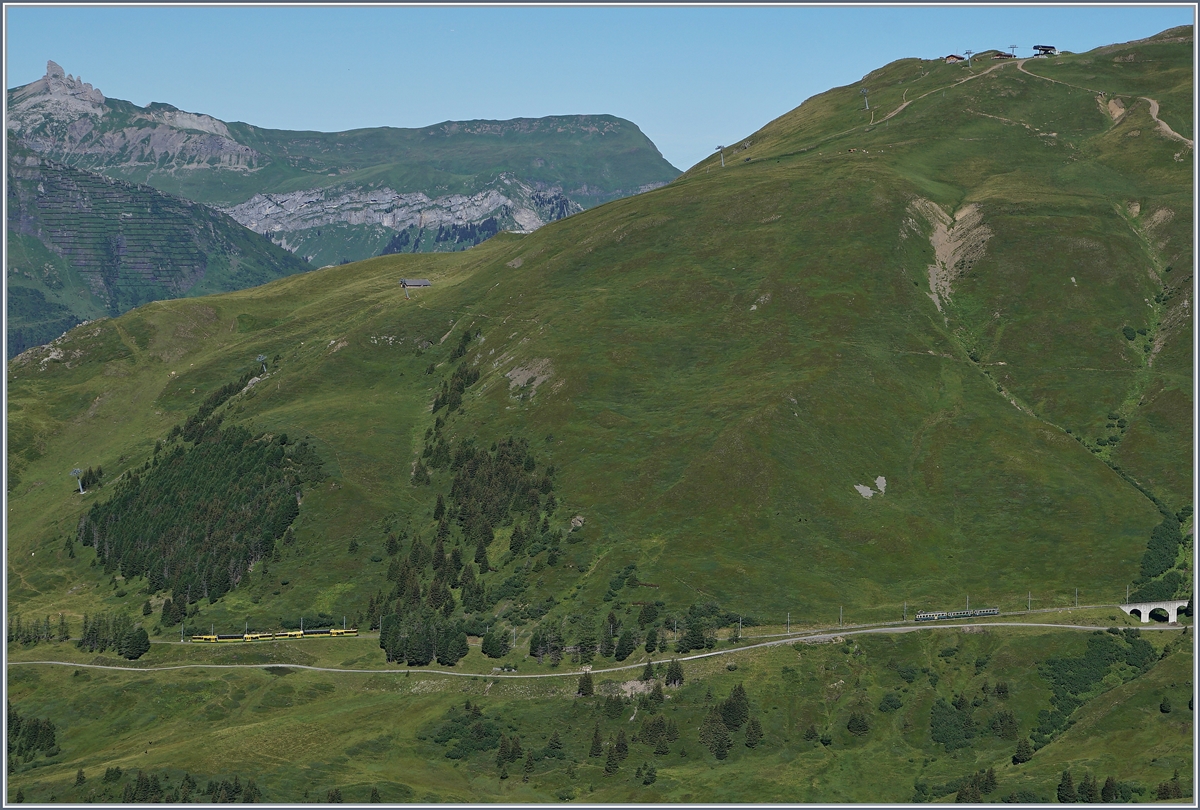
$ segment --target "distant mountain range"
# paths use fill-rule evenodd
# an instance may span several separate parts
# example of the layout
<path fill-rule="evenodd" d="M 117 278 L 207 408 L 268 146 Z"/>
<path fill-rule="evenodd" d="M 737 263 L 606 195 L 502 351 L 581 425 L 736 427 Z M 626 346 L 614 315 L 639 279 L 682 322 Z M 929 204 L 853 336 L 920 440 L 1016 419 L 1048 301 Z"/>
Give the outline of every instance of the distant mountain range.
<path fill-rule="evenodd" d="M 111 98 L 50 62 L 42 79 L 8 92 L 8 130 L 27 148 L 65 165 L 148 186 L 223 210 L 242 224 L 317 265 L 336 264 L 391 252 L 428 252 L 464 249 L 501 230 L 524 232 L 601 203 L 662 186 L 680 174 L 634 124 L 614 116 L 584 115 L 498 121 L 447 122 L 419 129 L 373 128 L 334 133 L 271 130 L 188 112 L 160 102 L 144 107 Z"/>

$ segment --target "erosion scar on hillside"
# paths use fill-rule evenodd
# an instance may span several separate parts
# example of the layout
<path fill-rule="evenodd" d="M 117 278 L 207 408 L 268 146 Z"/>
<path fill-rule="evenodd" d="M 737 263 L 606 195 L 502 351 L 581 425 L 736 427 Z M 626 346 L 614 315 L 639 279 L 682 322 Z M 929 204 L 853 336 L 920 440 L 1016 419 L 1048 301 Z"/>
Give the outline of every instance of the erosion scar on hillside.
<path fill-rule="evenodd" d="M 964 274 L 966 270 L 983 256 L 987 243 L 993 234 L 992 230 L 982 223 L 982 214 L 978 204 L 973 203 L 963 206 L 953 217 L 932 201 L 918 197 L 909 206 L 910 211 L 921 215 L 931 226 L 929 240 L 935 255 L 935 262 L 928 267 L 929 295 L 940 313 L 946 314 L 941 303 L 951 298 L 953 282 Z"/>

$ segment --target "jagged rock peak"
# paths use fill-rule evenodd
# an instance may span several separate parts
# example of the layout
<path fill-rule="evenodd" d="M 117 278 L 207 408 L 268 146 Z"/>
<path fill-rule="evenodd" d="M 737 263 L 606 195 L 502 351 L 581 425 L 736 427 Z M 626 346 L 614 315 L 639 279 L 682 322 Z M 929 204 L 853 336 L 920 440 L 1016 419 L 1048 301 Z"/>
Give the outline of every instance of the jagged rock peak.
<path fill-rule="evenodd" d="M 92 104 L 99 105 L 105 103 L 105 98 L 102 92 L 82 80 L 82 76 L 77 78 L 65 72 L 61 66 L 52 60 L 48 60 L 46 74 L 41 80 L 42 88 L 38 88 L 53 96 L 68 96 L 78 100 Z"/>

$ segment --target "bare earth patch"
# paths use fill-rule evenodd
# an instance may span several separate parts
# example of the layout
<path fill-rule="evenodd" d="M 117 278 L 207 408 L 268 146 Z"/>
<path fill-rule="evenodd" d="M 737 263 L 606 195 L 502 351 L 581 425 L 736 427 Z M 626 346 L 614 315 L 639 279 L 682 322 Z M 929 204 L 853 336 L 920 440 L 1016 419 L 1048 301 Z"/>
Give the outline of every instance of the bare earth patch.
<path fill-rule="evenodd" d="M 549 359 L 537 359 L 522 367 L 515 367 L 504 375 L 510 380 L 510 390 L 528 385 L 531 397 L 540 385 L 551 377 L 553 370 Z"/>

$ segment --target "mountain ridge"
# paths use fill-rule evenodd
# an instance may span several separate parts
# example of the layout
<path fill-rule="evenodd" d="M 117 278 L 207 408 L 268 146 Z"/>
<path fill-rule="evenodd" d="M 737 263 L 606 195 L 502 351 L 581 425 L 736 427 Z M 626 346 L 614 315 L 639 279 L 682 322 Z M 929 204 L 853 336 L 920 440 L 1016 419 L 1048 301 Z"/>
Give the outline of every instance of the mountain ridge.
<path fill-rule="evenodd" d="M 30 148 L 69 165 L 152 186 L 165 192 L 218 207 L 253 229 L 256 216 L 241 214 L 252 200 L 295 194 L 333 197 L 364 194 L 425 195 L 431 201 L 422 209 L 437 226 L 477 227 L 492 217 L 503 227 L 525 232 L 542 224 L 548 215 L 562 216 L 667 183 L 679 174 L 632 122 L 609 115 L 565 115 L 497 121 L 480 119 L 412 128 L 380 127 L 334 132 L 275 130 L 240 122 L 224 122 L 206 114 L 186 112 L 160 101 L 143 107 L 108 97 L 49 61 L 45 77 L 9 92 L 9 129 Z M 337 218 L 339 237 L 329 238 L 309 227 L 287 232 L 288 243 L 317 265 L 368 258 L 408 229 L 359 222 L 352 206 Z M 472 219 L 453 216 L 454 197 L 474 196 L 515 181 L 520 191 Z M 444 251 L 448 246 L 420 227 L 409 233 L 411 244 Z M 530 199 L 536 192 L 562 201 L 540 206 Z M 281 223 L 270 223 L 257 231 L 279 234 Z"/>

